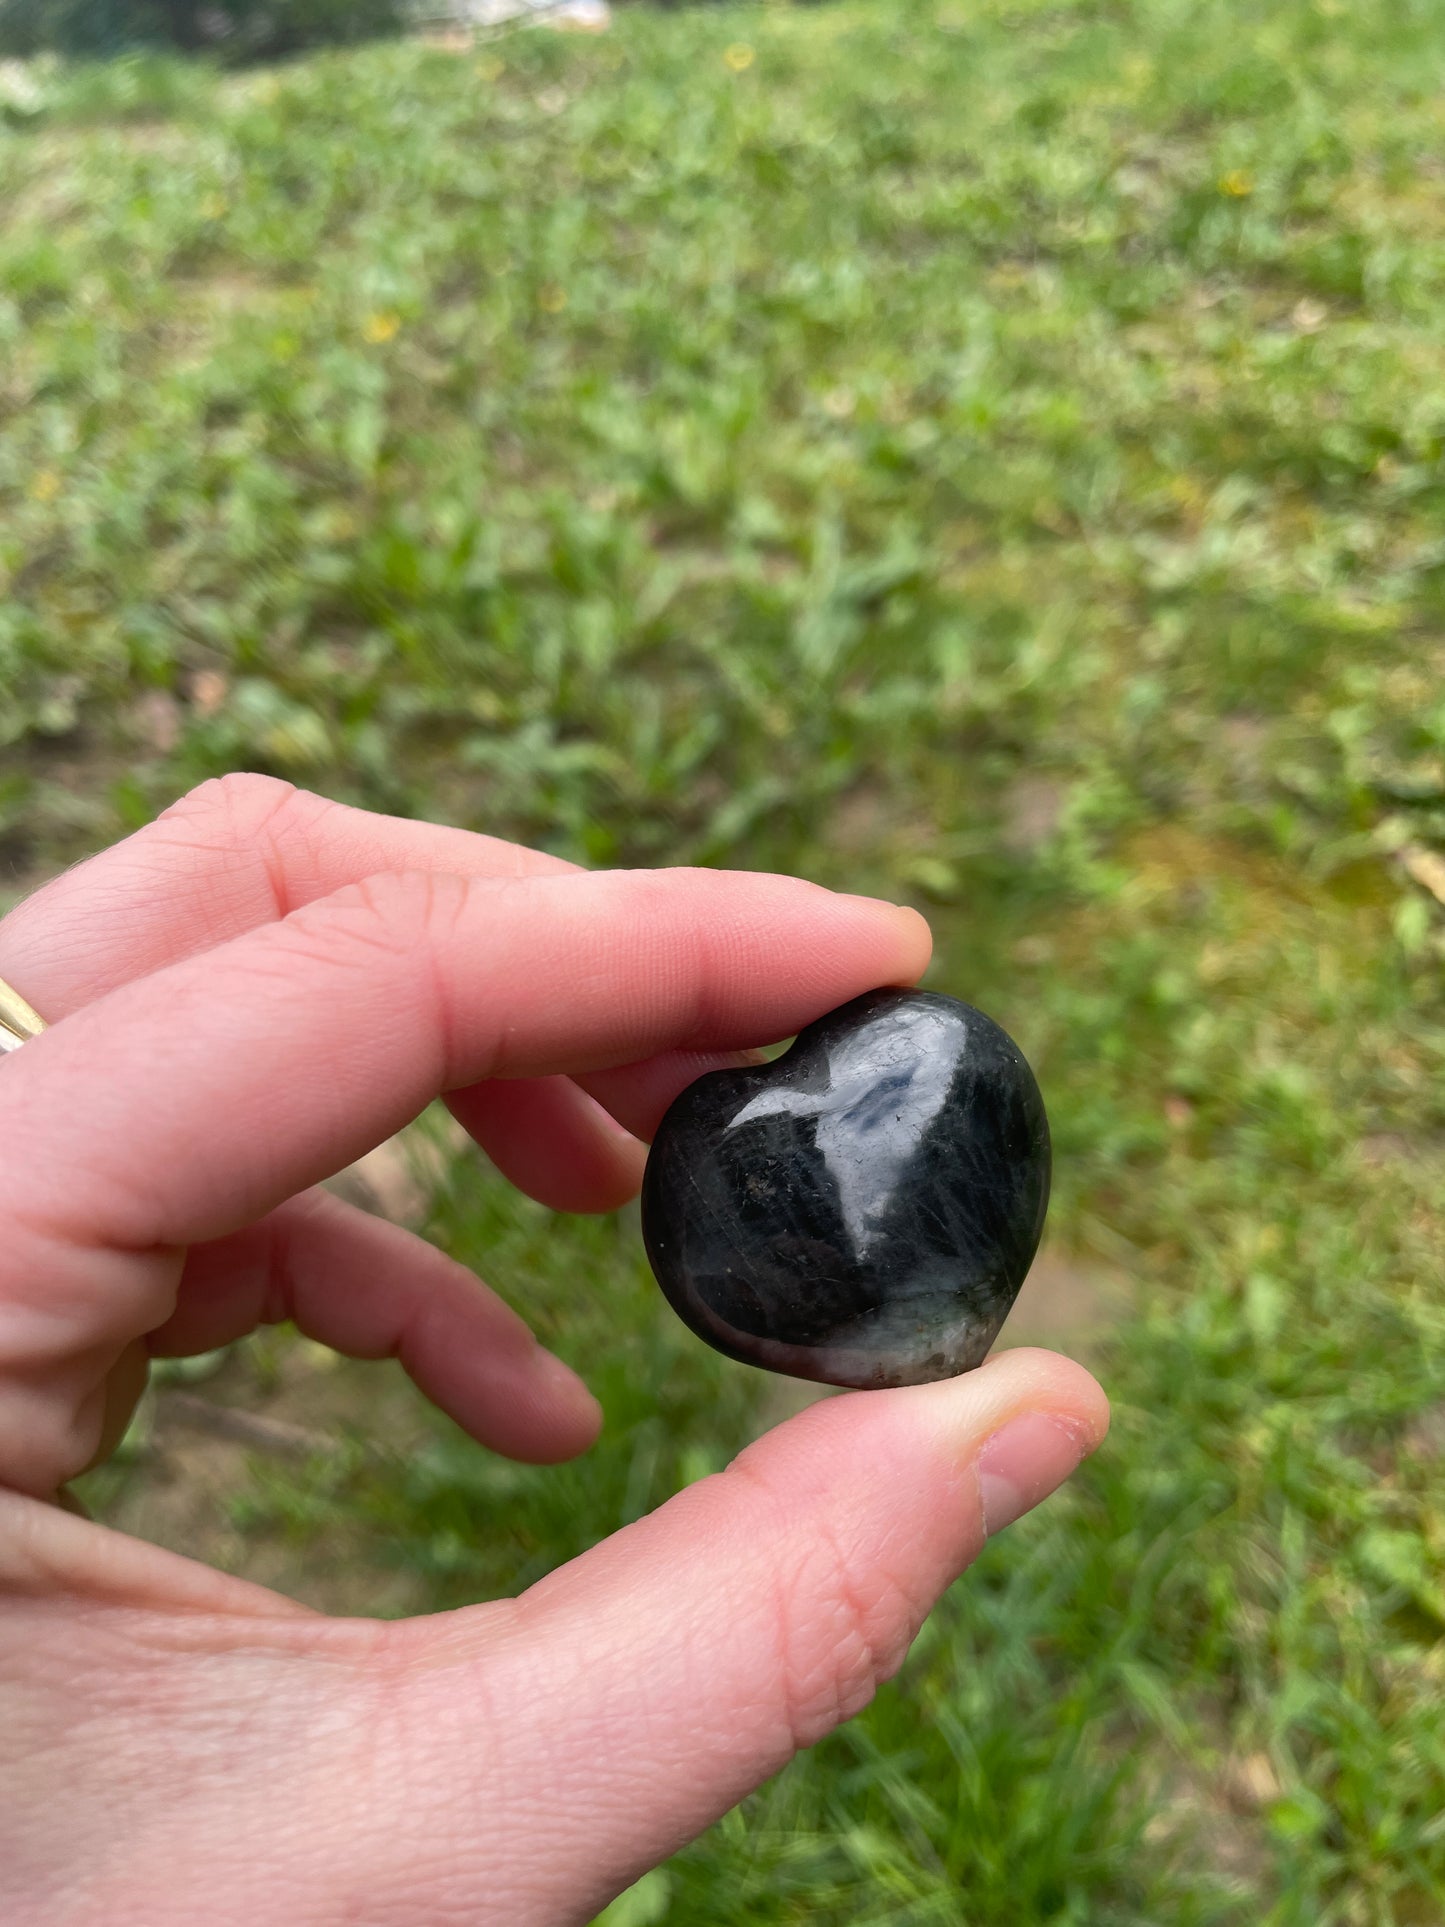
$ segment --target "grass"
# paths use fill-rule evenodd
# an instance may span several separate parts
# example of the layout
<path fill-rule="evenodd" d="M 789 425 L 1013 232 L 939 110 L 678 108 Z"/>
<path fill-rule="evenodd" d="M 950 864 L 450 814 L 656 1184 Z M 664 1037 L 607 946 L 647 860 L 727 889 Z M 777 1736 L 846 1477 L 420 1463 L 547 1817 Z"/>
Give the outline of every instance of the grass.
<path fill-rule="evenodd" d="M 1069 1491 L 1007 1535 L 933 1616 L 902 1678 L 871 1709 L 611 1910 L 616 1923 L 1270 1923 L 1272 1927 L 1425 1927 L 1445 1913 L 1445 1048 L 1433 855 L 1445 845 L 1445 232 L 1441 0 L 973 4 L 625 13 L 608 37 L 512 36 L 467 56 L 389 46 L 231 78 L 167 63 L 39 71 L 0 133 L 0 838 L 17 890 L 222 768 L 257 765 L 358 802 L 496 828 L 595 863 L 688 860 L 786 868 L 924 903 L 940 935 L 934 982 L 978 1000 L 1019 1036 L 1040 1071 L 1058 1142 L 1055 1243 L 1127 1276 L 1129 1314 L 1089 1345 L 1117 1409 L 1111 1444 Z M 493 1461 L 379 1376 L 270 1336 L 223 1366 L 216 1394 L 325 1412 L 328 1440 L 306 1463 L 259 1454 L 210 1500 L 214 1555 L 356 1608 L 445 1606 L 521 1585 L 714 1466 L 777 1411 L 775 1389 L 701 1349 L 659 1309 L 631 1220 L 555 1220 L 453 1157 L 426 1220 L 592 1371 L 609 1429 L 585 1464 L 544 1474 Z M 179 1468 L 141 1438 L 92 1499 L 142 1523 Z"/>

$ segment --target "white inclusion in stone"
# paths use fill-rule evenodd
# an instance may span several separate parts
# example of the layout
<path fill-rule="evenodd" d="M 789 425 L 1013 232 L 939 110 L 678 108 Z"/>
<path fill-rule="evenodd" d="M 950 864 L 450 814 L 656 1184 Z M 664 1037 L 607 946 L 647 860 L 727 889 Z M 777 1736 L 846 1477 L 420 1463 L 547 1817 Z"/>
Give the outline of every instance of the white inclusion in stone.
<path fill-rule="evenodd" d="M 887 1044 L 868 1025 L 833 1048 L 829 1059 L 830 1081 L 826 1091 L 811 1092 L 783 1087 L 764 1090 L 732 1118 L 729 1128 L 773 1114 L 818 1118 L 815 1144 L 838 1184 L 841 1212 L 860 1260 L 868 1256 L 898 1182 L 912 1161 L 926 1131 L 946 1103 L 967 1030 L 953 1013 L 924 1008 L 890 1014 Z M 880 1061 L 881 1049 L 891 1045 L 892 1066 Z"/>

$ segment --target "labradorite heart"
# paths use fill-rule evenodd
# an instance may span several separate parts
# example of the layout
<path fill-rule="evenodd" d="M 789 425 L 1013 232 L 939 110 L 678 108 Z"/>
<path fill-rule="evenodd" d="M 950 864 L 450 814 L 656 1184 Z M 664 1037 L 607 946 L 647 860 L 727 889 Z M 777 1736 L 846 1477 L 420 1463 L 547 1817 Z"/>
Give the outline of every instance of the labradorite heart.
<path fill-rule="evenodd" d="M 728 1356 L 794 1376 L 854 1387 L 894 1386 L 948 1377 L 981 1364 L 1008 1313 L 1038 1246 L 1050 1187 L 1050 1142 L 1042 1097 L 1021 1051 L 997 1024 L 965 1002 L 927 991 L 884 989 L 867 993 L 808 1026 L 786 1053 L 765 1066 L 707 1073 L 681 1092 L 662 1120 L 648 1159 L 642 1193 L 643 1236 L 655 1274 L 671 1305 L 696 1333 Z"/>

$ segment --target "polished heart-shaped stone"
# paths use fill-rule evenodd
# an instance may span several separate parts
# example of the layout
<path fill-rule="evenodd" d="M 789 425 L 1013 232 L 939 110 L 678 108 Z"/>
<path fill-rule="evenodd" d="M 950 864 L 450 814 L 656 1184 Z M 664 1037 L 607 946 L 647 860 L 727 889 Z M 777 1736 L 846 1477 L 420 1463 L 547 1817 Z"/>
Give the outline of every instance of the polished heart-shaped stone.
<path fill-rule="evenodd" d="M 643 1239 L 658 1282 L 674 1309 L 699 1336 L 730 1357 L 797 1377 L 868 1389 L 954 1376 L 983 1362 L 1038 1249 L 1050 1188 L 1050 1141 L 1042 1097 L 1022 1052 L 995 1022 L 965 1002 L 927 991 L 882 989 L 867 993 L 806 1027 L 786 1053 L 763 1067 L 708 1072 L 683 1091 L 664 1115 L 648 1159 L 642 1193 Z"/>

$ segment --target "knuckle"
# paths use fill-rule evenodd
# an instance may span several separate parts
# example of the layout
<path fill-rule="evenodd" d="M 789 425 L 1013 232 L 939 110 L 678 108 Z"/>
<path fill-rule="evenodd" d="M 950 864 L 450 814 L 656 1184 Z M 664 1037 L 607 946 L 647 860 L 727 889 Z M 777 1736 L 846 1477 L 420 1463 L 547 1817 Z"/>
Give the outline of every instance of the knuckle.
<path fill-rule="evenodd" d="M 880 1562 L 861 1544 L 854 1544 L 823 1514 L 812 1519 L 799 1545 L 795 1535 L 783 1535 L 787 1552 L 776 1566 L 767 1607 L 771 1618 L 776 1662 L 775 1695 L 795 1751 L 807 1748 L 867 1706 L 880 1686 L 900 1665 L 928 1608 L 888 1565 Z"/>
<path fill-rule="evenodd" d="M 890 1573 L 863 1566 L 830 1530 L 818 1528 L 810 1548 L 781 1580 L 778 1597 L 783 1704 L 795 1747 L 806 1748 L 869 1705 L 878 1688 L 899 1666 L 918 1624 L 913 1602 Z"/>
<path fill-rule="evenodd" d="M 208 779 L 189 791 L 163 812 L 161 820 L 201 819 L 245 833 L 264 823 L 293 796 L 300 794 L 293 785 L 281 779 L 256 772 L 237 771 Z"/>
<path fill-rule="evenodd" d="M 331 800 L 277 778 L 253 772 L 232 772 L 200 784 L 162 814 L 158 822 L 164 837 L 239 861 L 247 871 L 258 870 L 270 891 L 274 916 L 285 917 L 302 900 L 314 895 L 317 875 L 322 867 L 316 855 L 316 833 L 321 823 L 339 807 Z"/>
<path fill-rule="evenodd" d="M 463 915 L 471 889 L 470 879 L 449 874 L 412 871 L 374 873 L 342 888 L 326 900 L 339 917 L 370 928 L 375 940 L 388 940 L 405 950 L 449 932 Z"/>
<path fill-rule="evenodd" d="M 294 912 L 285 923 L 289 939 L 331 960 L 342 963 L 353 950 L 371 959 L 379 955 L 403 958 L 418 947 L 425 921 L 425 894 L 420 886 L 423 880 L 407 875 L 380 874 L 360 879 Z"/>
<path fill-rule="evenodd" d="M 442 1065 L 452 1062 L 455 1034 L 452 977 L 445 954 L 478 886 L 475 880 L 449 874 L 404 871 L 378 873 L 358 880 L 292 914 L 278 929 L 278 938 L 292 955 L 298 950 L 334 969 L 352 969 L 372 977 L 380 968 L 405 977 L 407 991 L 426 1016 L 437 1039 Z"/>

